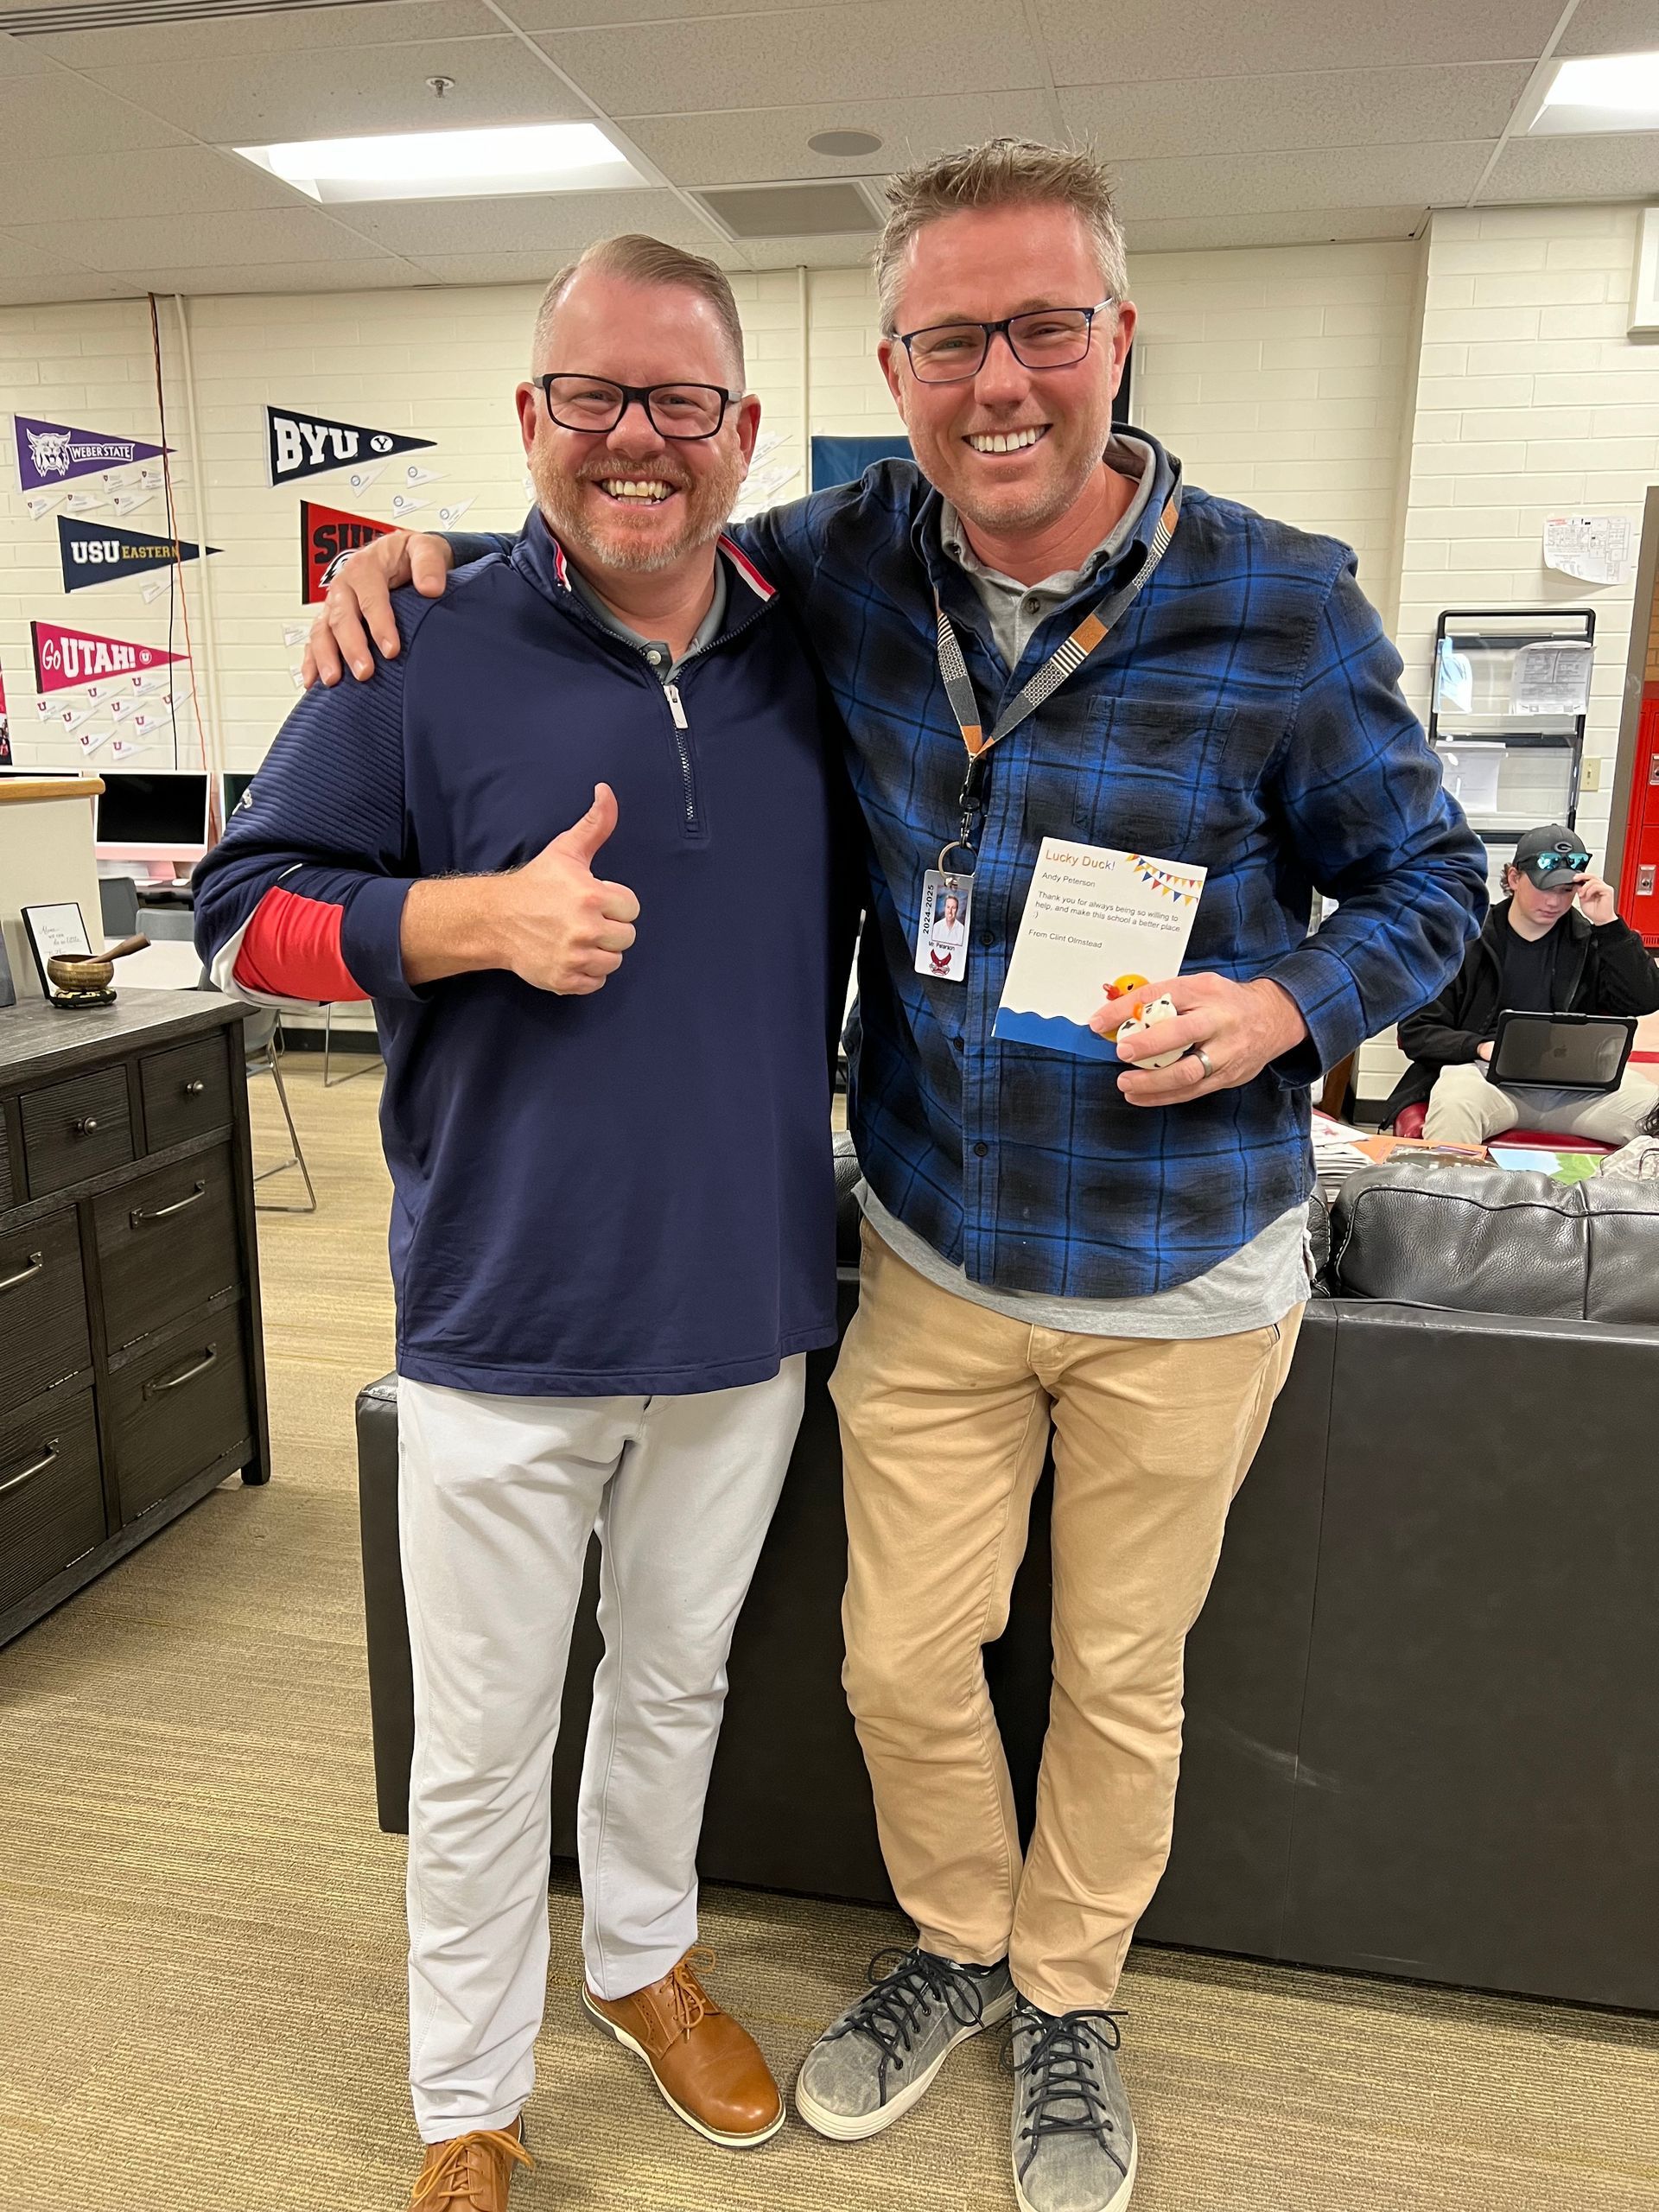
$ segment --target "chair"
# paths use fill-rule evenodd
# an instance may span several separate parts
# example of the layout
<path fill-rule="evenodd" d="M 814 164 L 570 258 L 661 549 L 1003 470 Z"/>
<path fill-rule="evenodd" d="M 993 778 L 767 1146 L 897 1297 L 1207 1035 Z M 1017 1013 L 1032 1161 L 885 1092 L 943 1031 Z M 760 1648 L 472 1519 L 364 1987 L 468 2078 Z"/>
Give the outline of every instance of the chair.
<path fill-rule="evenodd" d="M 1510 1147 L 1608 1154 L 1618 1148 L 1611 1144 L 1594 1139 L 1517 1127 L 1503 1133 L 1491 1141 Z M 1421 1138 L 1427 1119 L 1427 1105 L 1421 1102 L 1404 1106 L 1395 1116 L 1389 1133 L 1402 1138 Z"/>
<path fill-rule="evenodd" d="M 334 1002 L 326 1002 L 323 1008 L 325 1018 L 325 1033 L 323 1083 L 325 1088 L 339 1087 L 384 1064 L 378 1054 L 369 1056 L 361 1066 L 353 1070 L 350 1074 L 336 1078 L 332 1076 L 332 1018 Z"/>
<path fill-rule="evenodd" d="M 246 1071 L 250 1078 L 264 1074 L 271 1077 L 289 1134 L 291 1149 L 288 1159 L 254 1173 L 255 1185 L 297 1166 L 308 1193 L 304 1203 L 260 1202 L 256 1199 L 257 1210 L 312 1213 L 317 1210 L 316 1194 L 302 1148 L 279 1066 L 283 1046 L 279 1016 L 273 1009 L 252 1009 L 244 1022 L 244 1043 Z"/>

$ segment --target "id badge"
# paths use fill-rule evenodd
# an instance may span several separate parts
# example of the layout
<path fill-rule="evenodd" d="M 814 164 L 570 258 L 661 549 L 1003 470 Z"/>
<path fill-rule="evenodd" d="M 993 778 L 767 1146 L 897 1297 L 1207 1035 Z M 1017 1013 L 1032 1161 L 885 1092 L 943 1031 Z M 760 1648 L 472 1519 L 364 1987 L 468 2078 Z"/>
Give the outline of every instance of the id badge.
<path fill-rule="evenodd" d="M 935 869 L 925 874 L 915 963 L 916 971 L 939 982 L 961 982 L 965 977 L 973 879 L 970 875 Z"/>

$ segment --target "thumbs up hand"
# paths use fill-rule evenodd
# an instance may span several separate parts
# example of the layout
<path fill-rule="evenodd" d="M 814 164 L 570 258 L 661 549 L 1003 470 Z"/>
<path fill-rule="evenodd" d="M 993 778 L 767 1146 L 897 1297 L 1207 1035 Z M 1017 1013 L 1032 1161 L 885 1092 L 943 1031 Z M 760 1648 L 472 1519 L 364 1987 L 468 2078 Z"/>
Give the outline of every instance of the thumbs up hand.
<path fill-rule="evenodd" d="M 589 995 L 600 989 L 635 940 L 639 901 L 627 887 L 594 875 L 592 864 L 616 826 L 619 808 L 612 789 L 602 782 L 595 787 L 593 804 L 581 819 L 550 842 L 538 855 L 501 882 L 510 905 L 511 968 L 537 988 L 565 995 Z"/>

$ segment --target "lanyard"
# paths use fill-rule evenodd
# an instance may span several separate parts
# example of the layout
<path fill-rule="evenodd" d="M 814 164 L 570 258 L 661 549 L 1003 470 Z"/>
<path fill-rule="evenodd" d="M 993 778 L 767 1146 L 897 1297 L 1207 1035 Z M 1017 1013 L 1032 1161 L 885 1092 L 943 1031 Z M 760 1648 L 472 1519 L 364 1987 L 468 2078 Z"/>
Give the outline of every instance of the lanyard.
<path fill-rule="evenodd" d="M 968 769 L 959 798 L 960 817 L 957 837 L 941 850 L 938 866 L 944 871 L 952 852 L 975 853 L 976 817 L 982 820 L 984 788 L 990 750 L 1037 710 L 1091 655 L 1149 580 L 1171 543 L 1177 523 L 1182 492 L 1179 465 L 1171 460 L 1174 479 L 1144 559 L 1133 579 L 1101 599 L 1020 690 L 987 735 L 980 717 L 980 709 L 957 635 L 936 592 L 939 671 L 968 754 Z"/>

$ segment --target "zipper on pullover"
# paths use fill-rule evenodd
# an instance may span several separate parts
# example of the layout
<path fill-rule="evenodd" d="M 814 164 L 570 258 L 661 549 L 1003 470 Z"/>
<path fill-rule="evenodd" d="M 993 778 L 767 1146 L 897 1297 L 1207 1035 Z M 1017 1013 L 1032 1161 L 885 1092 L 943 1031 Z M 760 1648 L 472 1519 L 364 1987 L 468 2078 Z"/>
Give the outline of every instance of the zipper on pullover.
<path fill-rule="evenodd" d="M 683 781 L 684 825 L 689 832 L 699 827 L 695 779 L 690 748 L 686 740 L 690 724 L 677 684 L 673 680 L 664 680 L 661 687 L 675 731 L 675 739 Z"/>

